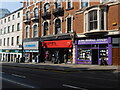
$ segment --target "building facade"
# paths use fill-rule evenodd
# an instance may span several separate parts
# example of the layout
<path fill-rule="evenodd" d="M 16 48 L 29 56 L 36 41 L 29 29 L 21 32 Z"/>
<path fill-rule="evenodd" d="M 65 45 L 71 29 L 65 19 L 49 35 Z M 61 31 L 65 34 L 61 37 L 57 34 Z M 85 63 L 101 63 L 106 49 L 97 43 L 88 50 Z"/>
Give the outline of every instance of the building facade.
<path fill-rule="evenodd" d="M 19 61 L 22 56 L 22 46 L 21 48 L 22 44 L 22 28 L 23 16 L 23 12 L 22 8 L 21 8 L 17 10 L 4 17 L 0 19 L 0 61 L 4 61 L 13 62 Z"/>
<path fill-rule="evenodd" d="M 76 45 L 76 63 L 79 64 L 97 64 L 116 65 L 120 64 L 119 58 L 120 56 L 120 41 L 119 43 L 120 37 L 120 30 L 119 26 L 120 24 L 119 20 L 120 18 L 119 14 L 120 2 L 116 0 L 117 1 L 113 0 L 115 1 L 103 2 L 104 3 L 99 2 L 95 4 L 91 2 L 88 3 L 89 7 L 87 7 L 76 12 L 76 17 L 74 18 L 77 18 L 76 22 L 75 27 L 78 33 L 77 36 L 75 43 Z M 81 28 L 78 27 L 81 26 Z"/>
<path fill-rule="evenodd" d="M 119 16 L 120 11 L 118 10 L 120 2 L 116 0 L 98 0 L 93 2 L 93 0 L 83 0 L 77 1 L 69 0 L 63 1 L 59 0 L 53 1 L 47 0 L 41 1 L 31 1 L 31 2 L 27 0 L 24 4 L 23 17 L 24 15 L 23 28 L 23 49 L 25 57 L 30 61 L 34 60 L 38 55 L 40 57 L 38 58 L 40 62 L 45 60 L 48 61 L 55 63 L 63 63 L 84 64 L 109 64 L 107 65 L 119 64 L 119 38 L 120 33 L 119 28 L 120 23 Z"/>

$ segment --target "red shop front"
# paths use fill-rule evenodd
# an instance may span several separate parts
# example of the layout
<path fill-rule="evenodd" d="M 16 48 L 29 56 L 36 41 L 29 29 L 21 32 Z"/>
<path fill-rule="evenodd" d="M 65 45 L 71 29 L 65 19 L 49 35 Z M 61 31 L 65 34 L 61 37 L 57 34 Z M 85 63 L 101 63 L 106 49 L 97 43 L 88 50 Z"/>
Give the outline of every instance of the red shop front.
<path fill-rule="evenodd" d="M 45 61 L 49 61 L 55 63 L 67 63 L 71 62 L 72 54 L 72 40 L 57 40 L 55 41 L 46 41 L 42 42 L 42 46 L 44 49 L 44 51 Z"/>

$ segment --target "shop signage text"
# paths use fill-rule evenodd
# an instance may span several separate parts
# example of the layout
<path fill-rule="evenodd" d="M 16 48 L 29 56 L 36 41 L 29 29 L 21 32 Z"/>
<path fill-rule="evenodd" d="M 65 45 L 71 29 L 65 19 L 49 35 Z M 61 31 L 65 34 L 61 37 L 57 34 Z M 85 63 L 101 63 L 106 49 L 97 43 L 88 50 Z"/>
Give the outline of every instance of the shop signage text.
<path fill-rule="evenodd" d="M 71 48 L 72 46 L 72 40 L 61 40 L 57 41 L 44 41 L 42 44 L 43 47 L 46 48 Z"/>
<path fill-rule="evenodd" d="M 97 44 L 106 43 L 107 44 L 108 43 L 108 39 L 86 39 L 82 40 L 78 40 L 78 44 Z"/>

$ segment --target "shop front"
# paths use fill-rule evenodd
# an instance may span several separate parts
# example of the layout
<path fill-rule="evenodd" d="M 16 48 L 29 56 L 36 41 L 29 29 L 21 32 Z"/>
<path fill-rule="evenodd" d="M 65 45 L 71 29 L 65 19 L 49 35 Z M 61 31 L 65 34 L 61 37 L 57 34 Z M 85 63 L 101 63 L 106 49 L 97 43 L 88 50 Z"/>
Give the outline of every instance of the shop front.
<path fill-rule="evenodd" d="M 4 62 L 4 61 L 11 62 L 19 62 L 22 56 L 22 50 L 16 50 L 11 49 L 7 50 L 1 50 L 0 54 L 1 56 L 0 60 Z"/>
<path fill-rule="evenodd" d="M 42 46 L 44 49 L 44 55 L 45 59 L 44 57 L 45 61 L 45 62 L 60 63 L 71 63 L 72 61 L 72 40 L 56 40 L 52 41 L 44 41 L 42 42 Z"/>
<path fill-rule="evenodd" d="M 39 49 L 38 44 L 39 46 L 39 41 L 33 41 L 29 42 L 23 42 L 23 56 L 25 60 L 25 62 L 39 62 Z"/>
<path fill-rule="evenodd" d="M 79 64 L 97 64 L 95 65 L 99 64 L 110 65 L 112 64 L 112 48 L 111 37 L 107 37 L 109 38 L 105 38 L 89 39 L 81 39 L 77 40 L 76 47 L 76 63 Z"/>

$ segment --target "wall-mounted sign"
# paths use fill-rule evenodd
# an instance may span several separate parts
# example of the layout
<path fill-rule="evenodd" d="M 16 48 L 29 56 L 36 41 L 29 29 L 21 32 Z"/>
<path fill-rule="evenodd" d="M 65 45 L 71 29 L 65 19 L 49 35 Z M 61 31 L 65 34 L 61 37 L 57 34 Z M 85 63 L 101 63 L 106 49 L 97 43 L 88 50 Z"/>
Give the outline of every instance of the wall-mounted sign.
<path fill-rule="evenodd" d="M 102 44 L 102 43 L 106 44 L 111 42 L 111 39 L 103 38 L 105 39 L 88 39 L 78 40 L 78 44 Z"/>
<path fill-rule="evenodd" d="M 31 49 L 35 49 L 33 50 L 37 49 L 38 51 L 38 41 L 34 41 L 36 42 L 24 42 L 23 45 L 23 49 L 29 49 L 27 50 Z"/>

